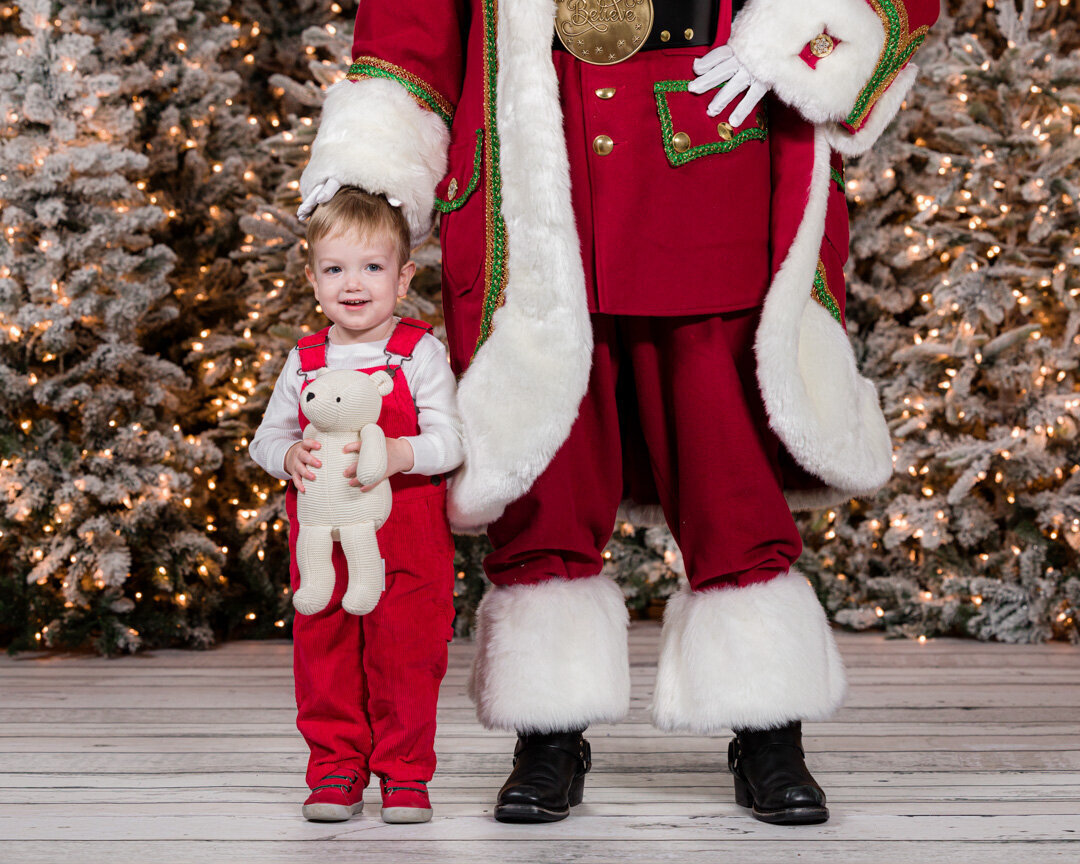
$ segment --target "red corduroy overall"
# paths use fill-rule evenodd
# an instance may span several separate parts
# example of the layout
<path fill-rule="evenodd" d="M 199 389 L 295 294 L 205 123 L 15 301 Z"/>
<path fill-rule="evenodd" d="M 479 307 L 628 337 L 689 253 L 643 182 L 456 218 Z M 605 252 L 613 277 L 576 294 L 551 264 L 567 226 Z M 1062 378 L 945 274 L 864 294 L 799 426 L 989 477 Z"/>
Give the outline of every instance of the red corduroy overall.
<path fill-rule="evenodd" d="M 294 670 L 298 728 L 311 750 L 306 777 L 309 787 L 336 769 L 353 768 L 366 786 L 371 774 L 396 780 L 430 781 L 436 766 L 434 743 L 438 689 L 445 672 L 453 618 L 454 547 L 445 512 L 445 477 L 398 474 L 390 479 L 394 503 L 388 520 L 377 533 L 380 552 L 386 564 L 386 588 L 375 609 L 364 617 L 348 614 L 340 606 L 347 584 L 347 564 L 339 542 L 332 549 L 337 584 L 328 606 L 316 615 L 294 615 Z M 387 344 L 387 365 L 359 370 L 368 373 L 384 368 L 394 376 L 394 390 L 384 398 L 379 424 L 388 438 L 419 435 L 417 411 L 401 365 L 408 362 L 416 345 L 431 326 L 413 319 L 401 319 Z M 312 375 L 325 365 L 329 327 L 299 341 L 302 372 Z M 300 585 L 295 553 L 298 529 L 296 488 L 290 480 L 286 500 L 290 525 L 291 583 L 294 593 Z M 300 409 L 299 418 L 302 431 L 309 422 Z"/>

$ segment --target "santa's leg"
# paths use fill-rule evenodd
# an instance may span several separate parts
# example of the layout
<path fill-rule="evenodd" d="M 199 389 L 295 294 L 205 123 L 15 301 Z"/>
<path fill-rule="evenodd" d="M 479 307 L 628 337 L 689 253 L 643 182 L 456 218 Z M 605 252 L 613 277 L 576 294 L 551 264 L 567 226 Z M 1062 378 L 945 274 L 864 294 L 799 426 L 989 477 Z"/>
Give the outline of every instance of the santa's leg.
<path fill-rule="evenodd" d="M 757 388 L 752 347 L 758 309 L 692 319 L 624 319 L 642 422 L 666 516 L 684 556 L 689 588 L 669 601 L 666 611 L 653 710 L 658 727 L 707 735 L 736 730 L 728 752 L 738 800 L 765 821 L 792 824 L 824 821 L 828 816 L 823 792 L 805 767 L 800 721 L 825 719 L 840 705 L 845 687 L 843 668 L 826 617 L 810 584 L 793 566 L 803 547 L 781 488 L 777 439 L 769 428 Z M 693 418 L 688 422 L 669 423 L 670 418 Z"/>
<path fill-rule="evenodd" d="M 582 733 L 591 722 L 615 722 L 628 711 L 630 689 L 627 649 L 628 616 L 621 590 L 603 574 L 603 549 L 610 538 L 621 492 L 621 462 L 614 392 L 616 366 L 602 335 L 611 323 L 599 316 L 594 328 L 597 338 L 590 386 L 568 440 L 526 496 L 512 504 L 488 532 L 495 550 L 484 563 L 493 585 L 479 606 L 476 639 L 478 647 L 469 690 L 483 725 L 518 732 L 513 771 L 499 794 L 494 817 L 504 822 L 544 822 L 562 819 L 581 798 L 585 775 L 590 766 L 589 746 Z"/>

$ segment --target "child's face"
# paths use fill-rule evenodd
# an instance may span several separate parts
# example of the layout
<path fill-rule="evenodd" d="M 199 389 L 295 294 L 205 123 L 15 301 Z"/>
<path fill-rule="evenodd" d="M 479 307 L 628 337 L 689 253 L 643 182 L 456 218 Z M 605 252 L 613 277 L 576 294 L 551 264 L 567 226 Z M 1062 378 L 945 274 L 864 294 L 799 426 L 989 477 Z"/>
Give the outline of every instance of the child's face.
<path fill-rule="evenodd" d="M 388 337 L 393 328 L 393 316 L 397 301 L 405 296 L 416 266 L 411 260 L 399 268 L 396 246 L 385 233 L 361 238 L 355 231 L 323 238 L 313 245 L 314 266 L 306 266 L 306 273 L 324 313 L 337 327 L 336 333 L 346 342 L 378 341 Z"/>

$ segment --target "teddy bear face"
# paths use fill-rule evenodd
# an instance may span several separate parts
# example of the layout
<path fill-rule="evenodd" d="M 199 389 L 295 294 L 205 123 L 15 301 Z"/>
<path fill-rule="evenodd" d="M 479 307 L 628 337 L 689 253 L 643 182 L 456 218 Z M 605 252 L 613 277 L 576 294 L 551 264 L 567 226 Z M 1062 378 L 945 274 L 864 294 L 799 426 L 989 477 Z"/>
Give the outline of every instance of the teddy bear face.
<path fill-rule="evenodd" d="M 371 375 L 353 370 L 333 370 L 321 373 L 303 389 L 300 402 L 304 414 L 315 427 L 324 432 L 350 432 L 355 431 L 370 423 L 376 423 L 381 412 L 383 396 L 392 390 L 392 379 L 384 371 L 377 371 Z"/>

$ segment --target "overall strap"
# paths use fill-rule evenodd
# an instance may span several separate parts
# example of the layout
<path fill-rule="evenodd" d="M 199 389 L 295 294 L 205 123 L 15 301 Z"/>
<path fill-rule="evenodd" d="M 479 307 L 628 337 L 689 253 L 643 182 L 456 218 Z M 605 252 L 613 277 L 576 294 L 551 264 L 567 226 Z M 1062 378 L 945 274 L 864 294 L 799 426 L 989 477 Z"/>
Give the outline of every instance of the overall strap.
<path fill-rule="evenodd" d="M 298 342 L 297 346 L 301 364 L 298 374 L 303 375 L 313 372 L 326 366 L 326 349 L 331 325 L 320 331 L 301 338 Z"/>
<path fill-rule="evenodd" d="M 399 321 L 389 339 L 384 353 L 387 359 L 387 367 L 391 375 L 395 374 L 402 364 L 412 358 L 413 351 L 423 336 L 433 331 L 433 326 L 419 319 L 403 317 Z M 398 358 L 397 362 L 392 362 L 394 358 Z"/>

